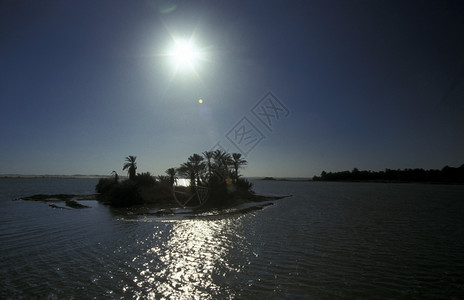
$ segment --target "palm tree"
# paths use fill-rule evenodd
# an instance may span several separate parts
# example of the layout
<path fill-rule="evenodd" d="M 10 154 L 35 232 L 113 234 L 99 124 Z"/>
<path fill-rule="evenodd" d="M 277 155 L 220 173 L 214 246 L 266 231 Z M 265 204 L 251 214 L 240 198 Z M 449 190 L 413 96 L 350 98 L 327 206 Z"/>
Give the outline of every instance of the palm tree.
<path fill-rule="evenodd" d="M 186 177 L 190 179 L 190 186 L 192 187 L 192 191 L 195 185 L 195 172 L 193 164 L 189 162 L 185 162 L 187 163 L 182 163 L 178 169 L 177 170 L 180 176 L 184 176 L 184 178 Z"/>
<path fill-rule="evenodd" d="M 116 183 L 119 179 L 119 176 L 117 172 L 114 170 L 111 172 L 111 175 L 115 176 L 114 177 L 114 181 L 116 181 Z"/>
<path fill-rule="evenodd" d="M 242 158 L 242 154 L 240 153 L 232 153 L 233 164 L 234 170 L 234 175 L 235 181 L 237 181 L 239 177 L 238 170 L 241 167 L 247 164 L 247 162 L 246 160 Z"/>
<path fill-rule="evenodd" d="M 170 168 L 165 171 L 165 172 L 169 177 L 169 182 L 171 186 L 175 184 L 173 183 L 177 183 L 177 179 L 176 174 L 177 172 L 175 168 Z"/>
<path fill-rule="evenodd" d="M 198 154 L 193 154 L 188 158 L 188 162 L 192 165 L 193 170 L 195 179 L 197 180 L 197 184 L 201 183 L 200 182 L 200 178 L 201 178 L 205 168 L 205 163 L 203 162 L 204 158 Z"/>
<path fill-rule="evenodd" d="M 136 156 L 129 156 L 125 158 L 126 162 L 123 166 L 123 170 L 127 170 L 129 177 L 130 180 L 134 180 L 136 175 L 136 171 L 137 167 L 136 162 Z"/>
<path fill-rule="evenodd" d="M 172 185 L 171 182 L 170 176 L 163 175 L 159 175 L 158 177 L 157 175 L 158 181 L 162 184 L 168 184 Z"/>
<path fill-rule="evenodd" d="M 205 151 L 202 153 L 205 158 L 206 158 L 208 171 L 208 172 L 209 177 L 212 173 L 212 159 L 214 154 L 213 151 Z"/>
<path fill-rule="evenodd" d="M 229 166 L 232 165 L 232 160 L 230 154 L 219 149 L 214 151 L 213 156 L 214 161 L 215 169 L 218 175 L 225 179 L 229 176 Z"/>

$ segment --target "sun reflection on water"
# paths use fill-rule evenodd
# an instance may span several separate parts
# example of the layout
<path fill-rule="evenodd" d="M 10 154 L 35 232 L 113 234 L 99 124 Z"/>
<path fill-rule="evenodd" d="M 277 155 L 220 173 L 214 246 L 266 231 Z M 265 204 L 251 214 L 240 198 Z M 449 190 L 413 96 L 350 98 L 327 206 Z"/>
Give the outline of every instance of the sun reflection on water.
<path fill-rule="evenodd" d="M 137 286 L 138 291 L 135 296 L 145 298 L 194 299 L 210 299 L 220 295 L 224 296 L 233 297 L 235 293 L 227 288 L 228 274 L 240 272 L 242 266 L 230 265 L 228 254 L 232 245 L 231 236 L 234 240 L 234 247 L 238 246 L 236 241 L 244 238 L 237 236 L 237 226 L 240 222 L 236 218 L 210 221 L 202 220 L 185 220 L 174 222 L 168 236 L 161 237 L 159 231 L 148 238 L 152 243 L 152 247 L 147 249 L 142 255 L 134 257 L 132 261 L 137 270 L 132 282 Z"/>

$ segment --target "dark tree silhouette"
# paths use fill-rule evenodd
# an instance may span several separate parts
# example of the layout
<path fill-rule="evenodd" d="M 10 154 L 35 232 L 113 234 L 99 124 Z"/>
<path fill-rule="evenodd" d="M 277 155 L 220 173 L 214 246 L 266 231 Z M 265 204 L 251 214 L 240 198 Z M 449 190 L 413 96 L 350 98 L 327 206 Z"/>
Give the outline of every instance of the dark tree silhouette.
<path fill-rule="evenodd" d="M 154 186 L 156 183 L 156 178 L 149 172 L 144 172 L 140 173 L 135 176 L 135 181 L 137 184 L 137 186 Z"/>
<path fill-rule="evenodd" d="M 213 152 L 214 165 L 214 169 L 217 175 L 224 179 L 228 178 L 229 176 L 229 166 L 232 165 L 232 160 L 230 154 L 218 149 Z"/>
<path fill-rule="evenodd" d="M 180 175 L 181 176 L 185 177 L 190 179 L 190 184 L 191 186 L 195 186 L 195 172 L 193 164 L 189 162 L 186 162 L 181 164 L 177 171 Z"/>
<path fill-rule="evenodd" d="M 328 172 L 322 171 L 320 176 L 314 176 L 313 181 L 375 181 L 398 182 L 413 182 L 436 183 L 464 183 L 464 164 L 459 167 L 458 168 L 446 166 L 439 170 L 429 169 L 431 170 L 418 169 L 420 168 L 413 169 L 393 170 L 388 168 L 383 171 L 361 171 L 355 168 L 351 171 L 333 172 Z"/>
<path fill-rule="evenodd" d="M 119 181 L 119 175 L 118 174 L 114 169 L 111 173 L 111 175 L 115 176 L 114 177 L 114 181 L 117 182 Z"/>
<path fill-rule="evenodd" d="M 159 183 L 167 185 L 173 185 L 171 184 L 171 180 L 170 176 L 162 175 L 158 175 L 157 178 L 159 182 Z"/>
<path fill-rule="evenodd" d="M 206 160 L 206 164 L 208 175 L 211 176 L 212 172 L 213 165 L 212 164 L 213 155 L 214 155 L 213 151 L 205 151 L 202 153 Z"/>
<path fill-rule="evenodd" d="M 125 158 L 126 162 L 123 166 L 123 170 L 126 170 L 127 168 L 128 175 L 130 180 L 135 180 L 136 174 L 137 165 L 136 164 L 136 156 L 129 156 Z"/>
<path fill-rule="evenodd" d="M 137 166 L 135 156 L 127 156 L 122 170 L 126 170 L 129 176 L 128 180 L 118 181 L 118 174 L 114 171 L 112 172 L 113 178 L 100 178 L 95 190 L 99 193 L 99 199 L 105 203 L 116 206 L 130 206 L 144 203 L 171 206 L 178 196 L 191 204 L 197 204 L 203 207 L 224 207 L 241 203 L 253 196 L 252 184 L 239 176 L 239 169 L 248 163 L 240 154 L 236 153 L 231 154 L 219 150 L 203 152 L 204 157 L 198 154 L 193 154 L 176 169 L 171 167 L 165 171 L 166 175 L 154 176 L 148 172 L 136 174 Z M 173 186 L 177 179 L 177 176 L 190 179 L 190 188 Z M 209 199 L 207 204 L 204 199 Z M 215 174 L 222 174 L 220 177 Z"/>
<path fill-rule="evenodd" d="M 240 153 L 232 153 L 232 160 L 234 171 L 234 180 L 237 181 L 239 177 L 238 169 L 246 165 L 247 163 L 247 161 L 246 160 L 242 158 L 242 154 Z"/>
<path fill-rule="evenodd" d="M 177 182 L 177 178 L 176 176 L 177 172 L 175 168 L 170 168 L 165 171 L 165 172 L 169 177 L 169 183 L 171 186 L 175 184 Z"/>
<path fill-rule="evenodd" d="M 200 180 L 205 170 L 205 163 L 203 162 L 204 158 L 198 154 L 192 154 L 188 159 L 188 163 L 190 163 L 192 167 L 192 170 L 194 174 L 194 179 L 196 179 L 196 184 L 200 184 Z"/>

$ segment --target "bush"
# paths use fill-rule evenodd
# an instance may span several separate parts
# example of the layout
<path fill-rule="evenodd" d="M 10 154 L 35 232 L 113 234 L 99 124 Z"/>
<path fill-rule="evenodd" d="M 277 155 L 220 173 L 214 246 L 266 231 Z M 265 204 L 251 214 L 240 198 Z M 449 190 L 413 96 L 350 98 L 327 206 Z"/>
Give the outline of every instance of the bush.
<path fill-rule="evenodd" d="M 96 192 L 101 194 L 103 195 L 108 193 L 114 186 L 118 184 L 118 180 L 117 182 L 114 178 L 101 178 L 98 182 L 95 188 Z"/>
<path fill-rule="evenodd" d="M 161 184 L 157 184 L 151 187 L 140 188 L 137 190 L 144 203 L 171 206 L 175 204 L 172 194 L 172 188 L 168 185 Z"/>
<path fill-rule="evenodd" d="M 238 180 L 236 182 L 236 186 L 238 190 L 243 191 L 247 191 L 251 193 L 253 193 L 252 189 L 253 187 L 253 183 L 249 182 L 247 179 L 243 178 L 238 178 Z"/>
<path fill-rule="evenodd" d="M 240 178 L 234 183 L 230 181 L 224 181 L 217 177 L 212 177 L 209 183 L 209 200 L 205 207 L 214 208 L 218 208 L 231 206 L 239 204 L 254 194 L 252 190 L 253 184 L 244 178 Z"/>
<path fill-rule="evenodd" d="M 144 172 L 146 173 L 141 173 L 136 175 L 135 180 L 137 186 L 142 187 L 147 187 L 154 186 L 156 183 L 156 179 L 149 173 L 151 172 Z"/>
<path fill-rule="evenodd" d="M 110 204 L 114 206 L 129 206 L 143 203 L 143 200 L 138 191 L 137 185 L 134 181 L 130 180 L 126 180 L 116 185 L 114 185 L 112 189 L 108 192 L 108 199 Z"/>

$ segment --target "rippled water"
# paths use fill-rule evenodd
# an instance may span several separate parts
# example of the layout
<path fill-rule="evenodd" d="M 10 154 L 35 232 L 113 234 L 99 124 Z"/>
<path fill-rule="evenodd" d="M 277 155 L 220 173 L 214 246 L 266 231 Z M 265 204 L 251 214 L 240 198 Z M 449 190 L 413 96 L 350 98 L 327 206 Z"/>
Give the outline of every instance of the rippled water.
<path fill-rule="evenodd" d="M 326 298 L 464 298 L 464 186 L 433 185 L 255 181 L 256 192 L 270 194 L 293 194 L 292 198 L 280 200 L 260 211 L 214 219 L 180 219 L 168 221 L 153 217 L 138 216 L 123 210 L 114 210 L 95 201 L 84 201 L 91 209 L 59 210 L 39 202 L 13 201 L 17 197 L 39 193 L 92 193 L 96 180 L 90 179 L 0 179 L 0 298 L 138 298 L 206 299 L 231 298 L 312 299 Z"/>

